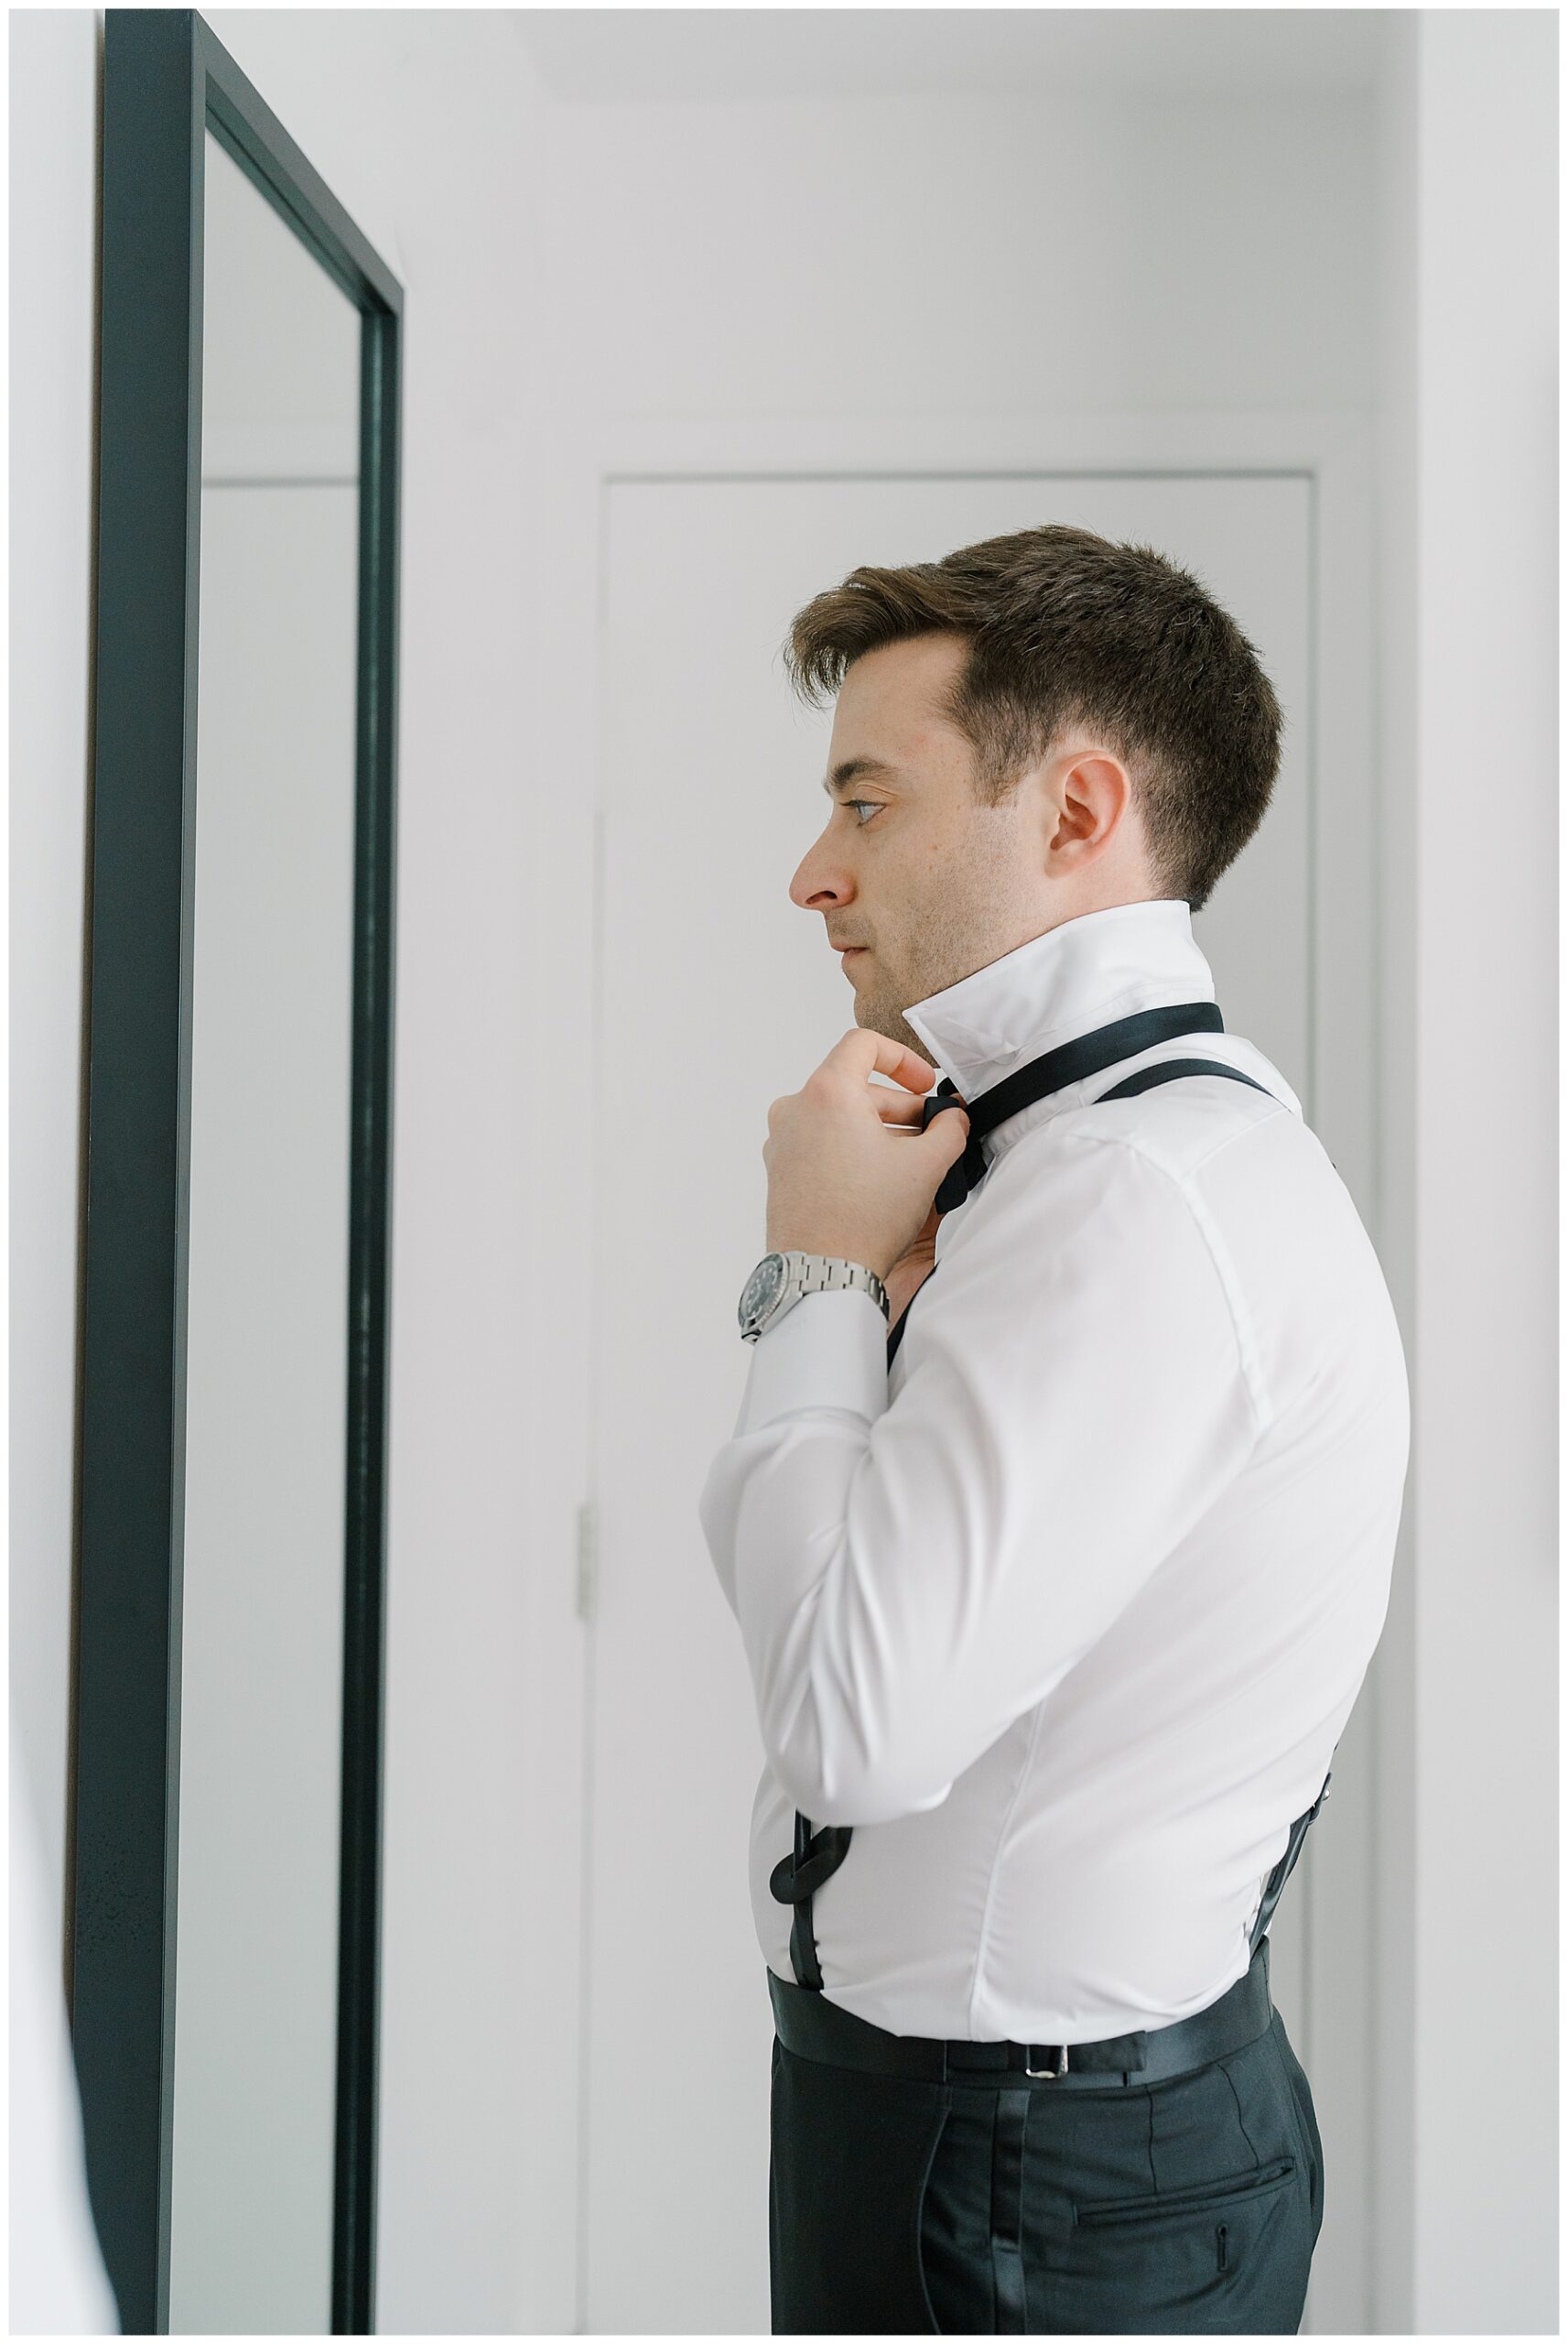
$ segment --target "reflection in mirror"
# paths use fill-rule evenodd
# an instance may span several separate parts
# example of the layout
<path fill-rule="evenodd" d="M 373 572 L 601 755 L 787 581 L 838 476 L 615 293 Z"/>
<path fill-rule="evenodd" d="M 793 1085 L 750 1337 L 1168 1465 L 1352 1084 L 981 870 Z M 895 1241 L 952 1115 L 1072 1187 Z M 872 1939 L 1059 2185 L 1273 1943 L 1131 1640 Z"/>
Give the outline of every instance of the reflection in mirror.
<path fill-rule="evenodd" d="M 340 1891 L 361 314 L 209 130 L 207 140 L 170 2330 L 319 2334 L 330 2329 Z"/>

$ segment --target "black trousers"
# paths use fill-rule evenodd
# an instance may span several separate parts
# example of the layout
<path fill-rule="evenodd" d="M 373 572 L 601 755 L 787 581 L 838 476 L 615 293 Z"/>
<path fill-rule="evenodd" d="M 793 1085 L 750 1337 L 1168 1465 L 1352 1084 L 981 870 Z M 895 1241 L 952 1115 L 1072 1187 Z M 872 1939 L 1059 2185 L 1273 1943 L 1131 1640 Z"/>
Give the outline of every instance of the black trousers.
<path fill-rule="evenodd" d="M 1298 2331 L 1323 2208 L 1323 2153 L 1310 2088 L 1275 2008 L 1264 2033 L 1239 2049 L 1163 2081 L 1053 2093 L 1053 2081 L 1005 2071 L 996 2080 L 935 2081 L 827 2064 L 773 2045 L 771 2105 L 770 2249 L 773 2333 L 1292 2333 Z"/>

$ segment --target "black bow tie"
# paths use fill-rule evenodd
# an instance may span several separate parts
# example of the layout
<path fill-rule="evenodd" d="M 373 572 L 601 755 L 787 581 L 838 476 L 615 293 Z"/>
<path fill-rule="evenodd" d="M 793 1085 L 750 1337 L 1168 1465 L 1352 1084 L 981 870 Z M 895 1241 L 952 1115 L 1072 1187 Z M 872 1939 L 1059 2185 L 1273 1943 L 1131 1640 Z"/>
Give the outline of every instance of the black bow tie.
<path fill-rule="evenodd" d="M 1053 1092 L 1116 1064 L 1161 1041 L 1195 1032 L 1224 1032 L 1223 1017 L 1217 1003 L 1200 1002 L 1139 1012 L 1075 1039 L 1031 1061 L 972 1101 L 964 1101 L 948 1077 L 924 1099 L 922 1130 L 947 1106 L 965 1106 L 970 1123 L 964 1153 L 949 1168 L 935 1194 L 935 1208 L 942 1215 L 965 1200 L 989 1168 L 979 1142 L 1002 1122 Z"/>

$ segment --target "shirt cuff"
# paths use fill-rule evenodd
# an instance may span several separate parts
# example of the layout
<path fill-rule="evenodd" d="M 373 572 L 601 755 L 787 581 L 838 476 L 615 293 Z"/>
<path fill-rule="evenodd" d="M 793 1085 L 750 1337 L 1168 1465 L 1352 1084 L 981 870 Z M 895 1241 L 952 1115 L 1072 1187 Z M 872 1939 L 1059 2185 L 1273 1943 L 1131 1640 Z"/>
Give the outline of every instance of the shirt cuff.
<path fill-rule="evenodd" d="M 838 1407 L 851 1410 L 870 1422 L 886 1411 L 888 1322 L 880 1305 L 863 1288 L 847 1287 L 804 1295 L 754 1342 L 745 1394 L 735 1430 L 736 1438 L 804 1408 Z"/>

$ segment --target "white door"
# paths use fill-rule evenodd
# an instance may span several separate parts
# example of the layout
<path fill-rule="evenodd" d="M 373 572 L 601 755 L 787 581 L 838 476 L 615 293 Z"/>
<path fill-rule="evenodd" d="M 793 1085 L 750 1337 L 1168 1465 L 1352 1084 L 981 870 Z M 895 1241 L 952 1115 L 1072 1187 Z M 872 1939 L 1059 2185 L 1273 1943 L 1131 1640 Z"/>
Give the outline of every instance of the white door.
<path fill-rule="evenodd" d="M 857 564 L 932 559 L 960 545 L 1049 520 L 1156 546 L 1200 577 L 1256 645 L 1287 715 L 1281 771 L 1263 826 L 1195 921 L 1228 1026 L 1265 1049 L 1313 1114 L 1309 969 L 1310 489 L 1304 477 L 943 476 L 642 481 L 608 485 L 603 558 L 595 1317 L 598 1576 L 589 1662 L 584 2330 L 594 2333 L 768 2333 L 768 2107 L 773 2016 L 749 1904 L 746 1840 L 762 1754 L 738 1629 L 713 1578 L 696 1504 L 714 1449 L 731 1434 L 750 1355 L 736 1329 L 736 1297 L 764 1245 L 766 1112 L 855 1024 L 852 987 L 786 884 L 827 813 L 820 786 L 831 712 L 803 711 L 789 693 L 777 656 L 793 612 Z M 1303 1854 L 1273 1926 L 1275 1995 L 1300 2046 L 1300 1937 L 1308 1861 Z"/>

